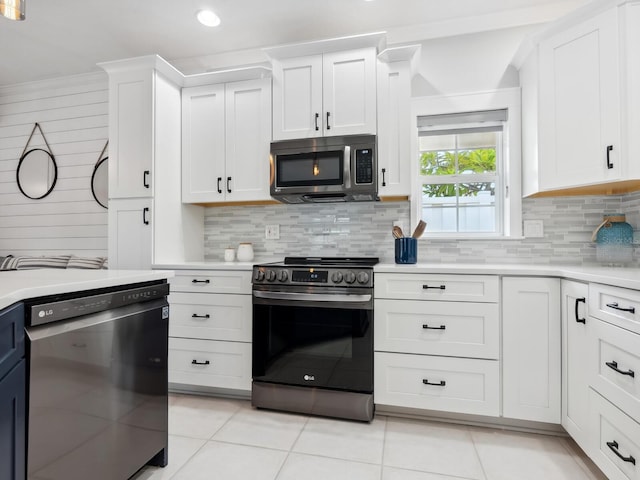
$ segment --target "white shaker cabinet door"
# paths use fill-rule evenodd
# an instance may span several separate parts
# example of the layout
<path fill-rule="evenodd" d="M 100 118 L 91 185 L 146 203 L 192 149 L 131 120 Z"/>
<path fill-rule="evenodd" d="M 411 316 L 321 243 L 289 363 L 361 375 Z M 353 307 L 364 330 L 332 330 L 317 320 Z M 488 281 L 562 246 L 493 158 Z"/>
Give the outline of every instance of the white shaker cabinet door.
<path fill-rule="evenodd" d="M 224 183 L 226 201 L 245 201 L 270 200 L 269 185 L 269 158 L 271 127 L 271 78 L 251 80 L 226 84 L 225 90 L 226 120 L 226 172 Z"/>
<path fill-rule="evenodd" d="M 151 199 L 118 199 L 109 201 L 108 217 L 109 225 L 108 254 L 110 269 L 126 269 L 145 270 L 150 269 L 153 262 L 152 255 L 152 222 Z"/>
<path fill-rule="evenodd" d="M 540 43 L 540 107 L 539 158 L 540 189 L 545 190 L 581 186 L 621 179 L 622 167 L 620 132 L 620 101 L 617 9 L 613 8 L 601 14 L 563 31 Z"/>
<path fill-rule="evenodd" d="M 273 140 L 281 140 L 323 136 L 322 113 L 322 55 L 315 55 L 277 60 L 273 61 Z"/>
<path fill-rule="evenodd" d="M 561 424 L 561 352 L 560 291 L 559 278 L 550 278 L 504 277 L 502 287 L 503 317 L 503 417 L 543 422 Z"/>
<path fill-rule="evenodd" d="M 224 199 L 223 183 L 225 178 L 225 91 L 224 84 L 185 88 L 182 92 L 182 202 L 209 202 Z"/>
<path fill-rule="evenodd" d="M 149 69 L 139 69 L 110 74 L 109 81 L 109 198 L 135 198 L 152 196 L 151 180 L 153 159 L 153 106 L 155 73 Z"/>
<path fill-rule="evenodd" d="M 327 54 L 323 55 L 323 136 L 331 136 L 362 134 L 376 134 L 376 62 L 375 49 L 366 48 L 357 50 Z"/>
<path fill-rule="evenodd" d="M 587 334 L 593 320 L 588 317 L 588 285 L 573 281 L 561 280 L 562 310 L 562 425 L 583 449 L 587 448 L 587 431 L 589 419 L 588 403 L 584 400 L 588 397 L 589 383 L 589 343 Z"/>

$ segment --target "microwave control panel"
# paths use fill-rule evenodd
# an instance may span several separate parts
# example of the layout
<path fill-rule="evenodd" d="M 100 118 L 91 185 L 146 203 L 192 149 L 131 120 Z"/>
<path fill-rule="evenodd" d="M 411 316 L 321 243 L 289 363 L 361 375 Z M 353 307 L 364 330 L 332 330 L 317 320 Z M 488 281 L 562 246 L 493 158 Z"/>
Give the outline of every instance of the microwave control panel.
<path fill-rule="evenodd" d="M 355 184 L 371 184 L 373 181 L 373 149 L 370 148 L 355 149 Z"/>

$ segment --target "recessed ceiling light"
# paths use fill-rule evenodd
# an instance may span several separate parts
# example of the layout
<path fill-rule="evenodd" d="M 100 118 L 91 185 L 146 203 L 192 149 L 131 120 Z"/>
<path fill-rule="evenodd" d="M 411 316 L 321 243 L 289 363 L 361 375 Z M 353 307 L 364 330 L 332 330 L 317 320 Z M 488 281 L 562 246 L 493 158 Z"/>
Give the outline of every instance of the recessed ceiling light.
<path fill-rule="evenodd" d="M 197 14 L 197 18 L 200 23 L 206 26 L 210 27 L 214 27 L 220 25 L 221 21 L 217 14 L 211 10 L 200 10 Z"/>

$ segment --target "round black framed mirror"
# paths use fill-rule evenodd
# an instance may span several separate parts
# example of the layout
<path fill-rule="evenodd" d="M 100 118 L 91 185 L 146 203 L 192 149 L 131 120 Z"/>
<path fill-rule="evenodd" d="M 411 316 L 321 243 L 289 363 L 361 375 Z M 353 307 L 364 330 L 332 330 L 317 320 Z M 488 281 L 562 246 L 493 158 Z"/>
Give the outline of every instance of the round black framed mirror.
<path fill-rule="evenodd" d="M 50 152 L 37 148 L 25 152 L 21 157 L 18 166 L 16 176 L 18 186 L 22 194 L 31 199 L 41 199 L 47 196 L 53 189 L 57 180 L 57 165 L 54 157 Z"/>
<path fill-rule="evenodd" d="M 91 188 L 93 196 L 97 203 L 104 208 L 108 208 L 108 156 L 98 161 L 94 168 L 91 180 Z"/>

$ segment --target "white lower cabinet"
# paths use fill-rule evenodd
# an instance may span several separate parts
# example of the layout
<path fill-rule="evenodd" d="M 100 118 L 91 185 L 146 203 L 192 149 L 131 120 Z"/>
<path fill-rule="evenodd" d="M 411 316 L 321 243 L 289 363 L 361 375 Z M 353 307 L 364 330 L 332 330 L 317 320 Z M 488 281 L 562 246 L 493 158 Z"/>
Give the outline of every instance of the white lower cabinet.
<path fill-rule="evenodd" d="M 109 269 L 131 269 L 146 270 L 151 268 L 152 260 L 152 240 L 153 236 L 151 210 L 152 198 L 142 198 L 140 199 L 110 199 L 108 213 L 109 230 L 108 247 Z"/>
<path fill-rule="evenodd" d="M 208 340 L 202 340 L 170 337 L 169 342 L 169 383 L 193 386 L 200 386 L 240 390 L 251 390 L 251 343 Z"/>
<path fill-rule="evenodd" d="M 499 374 L 499 361 L 426 355 L 414 355 L 380 352 L 374 354 L 374 366 L 375 402 L 381 404 L 442 411 L 493 416 L 498 416 L 500 404 Z"/>
<path fill-rule="evenodd" d="M 500 355 L 499 278 L 494 276 L 468 275 L 446 275 L 392 273 L 375 275 L 374 384 L 374 402 L 379 405 L 492 416 L 500 416 Z"/>
<path fill-rule="evenodd" d="M 502 287 L 502 333 L 503 415 L 507 418 L 561 424 L 561 333 L 560 310 L 560 280 L 556 278 L 518 277 L 504 277 Z"/>
<path fill-rule="evenodd" d="M 249 392 L 251 388 L 251 351 L 252 327 L 251 272 L 234 270 L 186 270 L 177 272 L 171 283 L 171 293 L 169 297 L 171 308 L 169 331 L 169 386 L 183 390 L 197 390 L 201 387 Z"/>
<path fill-rule="evenodd" d="M 588 403 L 584 400 L 588 396 L 589 386 L 589 370 L 588 366 L 590 355 L 588 332 L 592 326 L 593 320 L 588 317 L 588 285 L 573 281 L 561 280 L 562 310 L 561 314 L 562 326 L 562 425 L 583 449 L 586 449 L 588 434 Z"/>
<path fill-rule="evenodd" d="M 589 401 L 592 445 L 588 453 L 591 458 L 610 480 L 640 480 L 640 424 L 635 421 L 594 390 L 590 390 Z"/>

